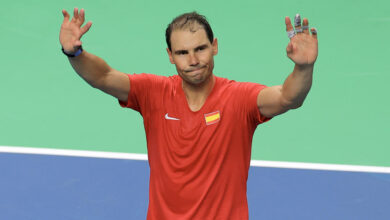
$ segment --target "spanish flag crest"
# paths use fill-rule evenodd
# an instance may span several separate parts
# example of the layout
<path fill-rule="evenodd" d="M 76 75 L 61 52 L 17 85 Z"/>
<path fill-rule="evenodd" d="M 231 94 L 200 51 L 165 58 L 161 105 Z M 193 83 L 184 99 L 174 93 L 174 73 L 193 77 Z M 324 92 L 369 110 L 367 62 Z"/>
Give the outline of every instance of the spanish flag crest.
<path fill-rule="evenodd" d="M 204 113 L 206 125 L 210 125 L 218 122 L 219 120 L 220 122 L 221 115 L 219 111 L 216 111 L 211 113 L 205 114 Z"/>

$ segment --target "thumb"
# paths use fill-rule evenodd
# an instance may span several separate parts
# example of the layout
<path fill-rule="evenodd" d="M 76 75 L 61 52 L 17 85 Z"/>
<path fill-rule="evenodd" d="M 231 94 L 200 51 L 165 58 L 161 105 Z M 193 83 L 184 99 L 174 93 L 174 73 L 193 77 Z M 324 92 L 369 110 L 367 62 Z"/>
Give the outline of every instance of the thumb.
<path fill-rule="evenodd" d="M 83 43 L 79 40 L 77 40 L 74 45 L 75 48 L 77 48 L 81 46 L 82 44 Z"/>
<path fill-rule="evenodd" d="M 288 44 L 286 49 L 287 53 L 291 53 L 293 50 L 293 46 L 291 42 L 288 43 L 290 44 Z"/>

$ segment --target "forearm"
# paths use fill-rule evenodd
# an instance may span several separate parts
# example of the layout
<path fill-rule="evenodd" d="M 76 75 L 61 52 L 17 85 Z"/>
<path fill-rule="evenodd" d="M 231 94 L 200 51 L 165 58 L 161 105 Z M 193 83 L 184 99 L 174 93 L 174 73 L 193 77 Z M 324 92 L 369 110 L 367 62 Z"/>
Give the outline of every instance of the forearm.
<path fill-rule="evenodd" d="M 99 87 L 99 84 L 101 84 L 104 78 L 108 73 L 111 69 L 111 67 L 102 59 L 92 54 L 85 51 L 83 51 L 79 56 L 75 57 L 69 57 L 69 60 L 74 70 L 89 84 L 94 87 Z"/>
<path fill-rule="evenodd" d="M 282 87 L 282 96 L 284 101 L 289 108 L 296 108 L 300 107 L 303 103 L 310 89 L 312 84 L 313 72 L 314 65 L 307 65 L 303 66 L 295 65 L 293 72 L 288 76 L 284 83 Z"/>

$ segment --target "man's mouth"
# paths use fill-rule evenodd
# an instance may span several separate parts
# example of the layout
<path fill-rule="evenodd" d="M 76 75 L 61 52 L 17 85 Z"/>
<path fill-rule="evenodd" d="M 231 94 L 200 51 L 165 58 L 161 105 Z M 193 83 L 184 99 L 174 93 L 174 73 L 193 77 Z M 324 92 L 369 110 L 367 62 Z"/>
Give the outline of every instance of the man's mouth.
<path fill-rule="evenodd" d="M 186 72 L 194 72 L 202 69 L 206 66 L 201 66 L 203 67 L 193 68 L 195 69 L 186 70 Z"/>

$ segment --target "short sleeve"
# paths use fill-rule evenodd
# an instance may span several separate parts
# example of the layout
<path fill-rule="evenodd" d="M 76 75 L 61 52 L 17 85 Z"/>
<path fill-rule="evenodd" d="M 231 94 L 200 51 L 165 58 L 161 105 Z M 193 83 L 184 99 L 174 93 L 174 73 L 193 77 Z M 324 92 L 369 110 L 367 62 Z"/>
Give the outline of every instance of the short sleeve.
<path fill-rule="evenodd" d="M 130 108 L 143 114 L 143 110 L 147 109 L 153 94 L 154 90 L 158 89 L 158 85 L 162 77 L 151 74 L 141 73 L 143 74 L 128 74 L 130 84 L 130 88 L 128 96 L 127 102 L 123 102 L 118 99 L 120 106 L 126 108 Z"/>
<path fill-rule="evenodd" d="M 247 115 L 249 121 L 256 125 L 269 121 L 271 118 L 266 117 L 262 115 L 261 114 L 257 104 L 257 99 L 258 95 L 262 89 L 267 88 L 267 86 L 260 84 L 256 83 L 244 82 L 239 85 L 241 91 L 240 94 L 243 104 L 243 108 Z"/>

